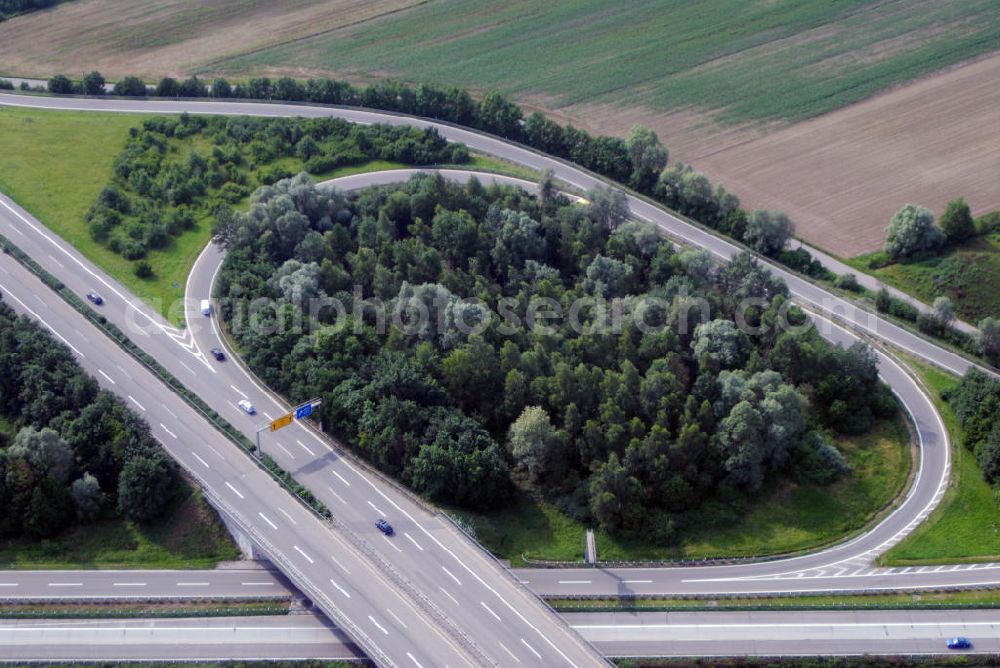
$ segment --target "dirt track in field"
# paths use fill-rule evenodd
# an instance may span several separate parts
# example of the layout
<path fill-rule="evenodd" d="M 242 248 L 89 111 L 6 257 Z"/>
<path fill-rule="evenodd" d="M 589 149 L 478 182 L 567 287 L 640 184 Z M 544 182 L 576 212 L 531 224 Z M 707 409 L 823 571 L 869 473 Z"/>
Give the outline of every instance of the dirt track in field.
<path fill-rule="evenodd" d="M 112 81 L 128 74 L 154 78 L 187 75 L 197 67 L 216 60 L 316 34 L 339 27 L 357 24 L 426 0 L 287 0 L 264 2 L 257 0 L 78 0 L 0 23 L 0 72 L 14 76 L 47 77 L 60 72 L 75 78 L 94 68 Z"/>
<path fill-rule="evenodd" d="M 789 126 L 718 128 L 703 115 L 687 112 L 672 114 L 585 106 L 563 110 L 564 119 L 587 118 L 590 130 L 625 134 L 634 122 L 655 128 L 671 152 L 671 159 L 687 162 L 737 194 L 746 208 L 784 209 L 796 222 L 799 237 L 845 258 L 880 249 L 885 228 L 894 213 L 905 203 L 918 203 L 940 215 L 949 200 L 964 195 L 976 215 L 1000 208 L 1000 53 L 989 57 L 931 76 L 829 114 Z"/>

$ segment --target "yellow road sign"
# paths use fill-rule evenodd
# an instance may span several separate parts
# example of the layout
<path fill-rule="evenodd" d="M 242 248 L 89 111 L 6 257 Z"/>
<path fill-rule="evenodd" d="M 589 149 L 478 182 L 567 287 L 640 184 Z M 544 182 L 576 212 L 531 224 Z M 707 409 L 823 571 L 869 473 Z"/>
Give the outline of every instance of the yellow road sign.
<path fill-rule="evenodd" d="M 275 431 L 286 426 L 290 424 L 293 420 L 294 415 L 291 412 L 272 421 L 270 425 L 270 431 Z"/>

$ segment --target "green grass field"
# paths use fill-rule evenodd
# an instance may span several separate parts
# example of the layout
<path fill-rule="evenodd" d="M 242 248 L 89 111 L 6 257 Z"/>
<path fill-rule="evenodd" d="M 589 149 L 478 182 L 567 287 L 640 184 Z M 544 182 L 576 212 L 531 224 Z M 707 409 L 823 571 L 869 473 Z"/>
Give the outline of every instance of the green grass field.
<path fill-rule="evenodd" d="M 939 506 L 929 518 L 907 538 L 884 555 L 881 561 L 887 565 L 900 566 L 935 563 L 953 563 L 965 561 L 1000 561 L 1000 507 L 991 488 L 983 478 L 973 455 L 961 445 L 961 429 L 953 410 L 940 397 L 941 392 L 957 384 L 958 380 L 955 376 L 911 359 L 910 364 L 924 380 L 951 436 L 953 460 L 950 486 Z"/>
<path fill-rule="evenodd" d="M 0 568 L 36 569 L 112 568 L 174 569 L 179 568 L 212 568 L 220 561 L 238 559 L 240 554 L 216 514 L 207 504 L 199 493 L 185 483 L 183 490 L 164 516 L 153 522 L 141 525 L 121 519 L 103 519 L 92 524 L 71 529 L 51 539 L 39 540 L 25 538 L 0 541 Z"/>
<path fill-rule="evenodd" d="M 681 558 L 692 559 L 722 556 L 763 556 L 813 548 L 834 541 L 863 527 L 901 491 L 909 473 L 910 462 L 909 433 L 900 416 L 897 420 L 880 423 L 866 436 L 839 440 L 839 445 L 853 468 L 854 474 L 827 487 L 801 486 L 785 482 L 765 490 L 738 526 L 688 534 L 679 547 L 667 549 L 636 541 L 625 541 L 597 532 L 598 553 L 600 560 L 651 560 Z M 576 561 L 583 558 L 585 526 L 568 518 L 552 506 L 536 503 L 522 497 L 511 507 L 501 512 L 486 515 L 456 512 L 474 526 L 478 540 L 495 554 L 517 566 L 529 559 Z"/>
<path fill-rule="evenodd" d="M 958 317 L 974 324 L 986 316 L 1000 317 L 1000 291 L 996 290 L 1000 282 L 1000 234 L 993 233 L 984 237 L 976 237 L 935 257 L 918 261 L 894 263 L 877 269 L 870 269 L 870 260 L 884 257 L 881 252 L 849 259 L 846 263 L 929 304 L 938 296 L 945 295 L 953 300 Z"/>
<path fill-rule="evenodd" d="M 549 3 L 527 0 L 498 3 L 487 0 L 438 0 L 307 38 L 202 66 L 203 71 L 253 76 L 262 70 L 330 72 L 361 79 L 383 76 L 444 85 L 457 84 L 484 91 L 494 88 L 555 101 L 544 106 L 602 102 L 664 110 L 720 110 L 721 120 L 801 119 L 829 112 L 905 81 L 992 50 L 1000 43 L 1000 18 L 994 0 L 904 0 L 895 2 L 788 0 L 771 1 L 721 0 L 636 0 L 611 6 L 602 0 Z"/>

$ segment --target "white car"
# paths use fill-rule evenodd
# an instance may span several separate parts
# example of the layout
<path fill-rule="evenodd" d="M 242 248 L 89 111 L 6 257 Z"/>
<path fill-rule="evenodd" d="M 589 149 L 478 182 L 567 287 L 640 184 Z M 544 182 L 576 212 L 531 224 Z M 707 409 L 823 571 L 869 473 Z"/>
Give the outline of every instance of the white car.
<path fill-rule="evenodd" d="M 250 415 L 255 415 L 256 411 L 255 407 L 246 399 L 243 399 L 238 402 L 239 407 L 243 410 Z"/>

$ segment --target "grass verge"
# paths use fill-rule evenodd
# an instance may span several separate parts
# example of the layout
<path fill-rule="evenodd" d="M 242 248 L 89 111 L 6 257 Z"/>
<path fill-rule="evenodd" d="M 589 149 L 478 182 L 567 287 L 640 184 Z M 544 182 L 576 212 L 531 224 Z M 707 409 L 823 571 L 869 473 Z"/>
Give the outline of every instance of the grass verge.
<path fill-rule="evenodd" d="M 676 598 L 672 597 L 625 599 L 586 599 L 550 598 L 546 601 L 559 612 L 720 611 L 745 610 L 749 611 L 766 610 L 942 609 L 957 608 L 1000 608 L 1000 589 L 983 589 L 963 591 L 927 592 L 917 594 L 903 593 L 893 593 L 870 595 L 837 595 L 712 598 Z"/>
<path fill-rule="evenodd" d="M 140 524 L 120 518 L 102 519 L 92 524 L 72 528 L 51 539 L 39 540 L 21 537 L 0 542 L 0 568 L 35 569 L 141 568 L 148 569 L 213 568 L 221 561 L 238 559 L 240 554 L 214 510 L 209 507 L 198 490 L 185 481 L 177 497 L 162 517 L 148 523 Z"/>
<path fill-rule="evenodd" d="M 953 375 L 904 355 L 910 365 L 924 383 L 949 432 L 952 450 L 952 472 L 949 487 L 939 506 L 924 523 L 906 539 L 894 547 L 879 560 L 881 564 L 893 566 L 905 566 L 938 563 L 979 562 L 1000 561 L 1000 510 L 991 488 L 983 478 L 973 455 L 961 445 L 961 428 L 953 410 L 941 397 L 942 392 L 956 385 L 960 381 Z"/>
<path fill-rule="evenodd" d="M 995 289 L 1000 282 L 1000 234 L 994 233 L 984 236 L 978 236 L 954 248 L 950 248 L 935 256 L 918 260 L 892 263 L 873 269 L 869 263 L 874 259 L 877 265 L 884 255 L 880 252 L 844 260 L 847 264 L 930 305 L 937 296 L 948 296 L 956 306 L 956 316 L 973 324 L 986 316 L 1000 317 L 1000 293 Z"/>
<path fill-rule="evenodd" d="M 67 618 L 157 618 L 283 615 L 288 614 L 290 601 L 277 599 L 264 600 L 200 601 L 178 602 L 140 602 L 80 603 L 65 604 L 61 603 L 25 603 L 11 602 L 0 604 L 0 618 L 38 618 L 42 619 Z"/>
<path fill-rule="evenodd" d="M 853 474 L 828 486 L 798 485 L 787 481 L 775 482 L 753 501 L 739 526 L 717 527 L 689 533 L 678 547 L 662 548 L 640 541 L 628 541 L 597 532 L 598 556 L 603 561 L 630 561 L 765 556 L 815 548 L 837 540 L 866 526 L 897 497 L 905 485 L 912 463 L 909 432 L 901 414 L 895 420 L 879 422 L 872 431 L 860 437 L 841 438 L 838 444 L 853 468 Z M 506 510 L 488 514 L 451 511 L 474 529 L 475 536 L 487 549 L 516 566 L 523 566 L 533 560 L 582 561 L 586 526 L 569 518 L 554 507 L 522 496 Z"/>

